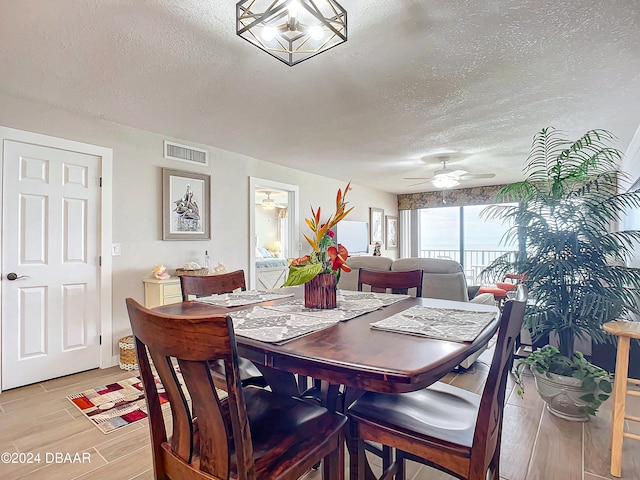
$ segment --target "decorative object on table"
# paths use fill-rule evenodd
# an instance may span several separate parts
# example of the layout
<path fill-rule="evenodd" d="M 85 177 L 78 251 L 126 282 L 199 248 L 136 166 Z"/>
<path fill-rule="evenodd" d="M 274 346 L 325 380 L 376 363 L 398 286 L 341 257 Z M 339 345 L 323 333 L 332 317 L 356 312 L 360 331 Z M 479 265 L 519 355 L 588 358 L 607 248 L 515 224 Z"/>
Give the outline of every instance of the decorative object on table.
<path fill-rule="evenodd" d="M 199 240 L 210 239 L 210 175 L 187 172 L 163 168 L 163 240 Z"/>
<path fill-rule="evenodd" d="M 311 208 L 312 216 L 305 219 L 307 224 L 314 233 L 313 238 L 303 235 L 313 249 L 310 255 L 295 259 L 291 262 L 287 279 L 283 286 L 289 286 L 305 284 L 305 305 L 309 308 L 336 308 L 335 290 L 341 271 L 351 271 L 345 263 L 349 252 L 340 244 L 336 245 L 333 228 L 347 215 L 352 211 L 354 207 L 346 209 L 347 202 L 345 200 L 350 187 L 350 181 L 342 192 L 339 188 L 336 199 L 336 212 L 321 224 L 321 210 L 319 206 L 316 211 Z"/>
<path fill-rule="evenodd" d="M 527 176 L 524 181 L 503 187 L 497 194 L 500 202 L 518 202 L 518 205 L 495 205 L 485 210 L 483 216 L 502 219 L 512 225 L 506 240 L 519 246 L 519 254 L 503 254 L 484 270 L 483 276 L 502 279 L 508 272 L 523 275 L 523 282 L 530 292 L 524 324 L 531 330 L 534 341 L 550 336 L 558 339 L 558 349 L 539 354 L 544 361 L 536 362 L 534 370 L 548 378 L 547 373 L 562 375 L 572 371 L 569 382 L 577 378 L 588 385 L 594 378 L 584 373 L 585 368 L 574 370 L 567 367 L 578 360 L 574 355 L 576 339 L 592 339 L 596 344 L 614 340 L 601 328 L 604 323 L 638 312 L 636 292 L 640 289 L 640 269 L 627 267 L 624 262 L 632 253 L 634 243 L 640 240 L 640 231 L 610 231 L 610 225 L 624 215 L 625 208 L 640 208 L 640 190 L 617 193 L 617 187 L 628 177 L 617 168 L 623 153 L 608 145 L 615 137 L 605 130 L 590 130 L 576 141 L 565 140 L 559 132 L 551 128 L 545 128 L 536 135 L 525 168 Z M 593 414 L 601 401 L 597 396 L 587 398 L 588 406 L 580 407 L 586 414 Z M 557 414 L 558 407 L 554 406 L 550 413 Z"/>
<path fill-rule="evenodd" d="M 217 275 L 222 274 L 228 273 L 228 271 L 225 265 L 219 262 L 213 270 L 213 273 Z"/>
<path fill-rule="evenodd" d="M 179 276 L 187 275 L 194 276 L 205 276 L 210 274 L 209 270 L 201 266 L 196 262 L 188 262 L 181 268 L 176 269 L 176 275 Z"/>
<path fill-rule="evenodd" d="M 373 252 L 373 256 L 381 256 L 381 249 L 380 251 L 381 246 L 380 242 L 375 242 Z"/>
<path fill-rule="evenodd" d="M 119 339 L 119 364 L 120 368 L 127 371 L 136 370 L 138 369 L 137 358 L 136 360 L 134 340 L 133 335 L 129 335 Z"/>
<path fill-rule="evenodd" d="M 378 241 L 381 245 L 384 241 L 384 210 L 376 208 L 370 208 L 369 211 L 370 233 L 370 244 L 374 244 Z"/>
<path fill-rule="evenodd" d="M 156 265 L 153 270 L 152 273 L 156 279 L 166 279 L 170 277 L 169 273 L 167 271 L 166 267 L 163 265 Z"/>
<path fill-rule="evenodd" d="M 236 4 L 236 31 L 239 36 L 286 64 L 292 66 L 347 41 L 347 12 L 336 0 L 242 0 Z"/>
<path fill-rule="evenodd" d="M 203 259 L 203 263 L 202 268 L 204 268 L 208 270 L 210 269 L 210 258 L 207 250 L 205 250 L 205 253 Z"/>
<path fill-rule="evenodd" d="M 385 216 L 385 221 L 386 243 L 385 248 L 388 250 L 393 250 L 398 248 L 398 216 Z"/>

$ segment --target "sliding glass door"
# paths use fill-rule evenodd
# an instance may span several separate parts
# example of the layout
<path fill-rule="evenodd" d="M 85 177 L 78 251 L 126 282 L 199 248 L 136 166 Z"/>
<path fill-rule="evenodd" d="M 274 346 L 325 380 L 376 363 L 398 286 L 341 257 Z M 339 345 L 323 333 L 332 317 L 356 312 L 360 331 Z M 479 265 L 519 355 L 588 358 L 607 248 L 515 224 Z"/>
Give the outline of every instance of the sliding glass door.
<path fill-rule="evenodd" d="M 419 210 L 413 214 L 402 216 L 404 220 L 410 222 L 409 229 L 412 233 L 412 244 L 410 248 L 412 255 L 427 258 L 441 258 L 455 260 L 462 264 L 468 283 L 472 285 L 480 283 L 480 272 L 497 257 L 507 251 L 517 251 L 517 245 L 504 245 L 504 235 L 509 227 L 498 220 L 489 220 L 481 217 L 481 213 L 488 205 L 472 205 L 474 206 L 428 208 Z"/>

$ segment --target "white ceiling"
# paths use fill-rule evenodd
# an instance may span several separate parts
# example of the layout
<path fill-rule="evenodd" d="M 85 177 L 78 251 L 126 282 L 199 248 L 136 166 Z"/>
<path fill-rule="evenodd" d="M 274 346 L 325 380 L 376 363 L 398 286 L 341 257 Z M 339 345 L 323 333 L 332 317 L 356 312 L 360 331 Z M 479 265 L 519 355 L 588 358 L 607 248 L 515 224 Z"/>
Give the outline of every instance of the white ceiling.
<path fill-rule="evenodd" d="M 429 176 L 439 167 L 437 159 L 426 165 L 420 158 L 441 148 L 460 152 L 448 166 L 474 173 L 496 172 L 495 179 L 464 182 L 463 186 L 506 183 L 518 179 L 534 133 L 549 125 L 565 130 L 572 139 L 591 128 L 607 128 L 620 138 L 618 148 L 625 150 L 640 122 L 640 2 L 636 0 L 585 1 L 541 0 L 511 1 L 445 0 L 341 0 L 348 13 L 348 42 L 296 66 L 286 66 L 235 35 L 235 2 L 230 0 L 105 0 L 97 2 L 74 0 L 3 0 L 0 21 L 0 91 L 96 117 L 181 139 L 209 145 L 326 176 L 396 193 L 429 190 L 429 184 L 411 188 L 405 177 Z"/>

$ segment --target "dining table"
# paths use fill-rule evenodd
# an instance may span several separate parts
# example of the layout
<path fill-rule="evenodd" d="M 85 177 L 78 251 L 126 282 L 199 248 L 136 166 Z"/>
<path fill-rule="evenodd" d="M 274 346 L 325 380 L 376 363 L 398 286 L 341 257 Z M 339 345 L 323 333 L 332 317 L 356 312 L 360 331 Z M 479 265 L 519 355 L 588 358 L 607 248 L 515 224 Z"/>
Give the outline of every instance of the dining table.
<path fill-rule="evenodd" d="M 385 393 L 400 393 L 418 390 L 435 382 L 451 371 L 463 360 L 487 344 L 498 328 L 499 310 L 496 306 L 427 298 L 405 296 L 402 300 L 372 311 L 284 342 L 269 342 L 243 336 L 236 331 L 236 339 L 238 354 L 256 364 L 262 371 L 273 389 L 282 393 L 297 394 L 297 387 L 277 372 L 286 372 L 327 382 L 327 391 L 323 400 L 331 408 L 339 408 L 331 394 L 336 395 L 340 387 Z M 371 324 L 386 319 L 416 306 L 431 307 L 437 309 L 492 313 L 492 318 L 472 341 L 454 341 L 372 328 Z M 221 306 L 199 301 L 188 301 L 154 308 L 155 311 L 171 315 L 192 316 L 227 314 L 231 316 L 256 305 Z M 259 302 L 257 306 L 268 307 L 303 298 L 304 287 L 286 287 L 276 291 L 294 296 Z"/>
<path fill-rule="evenodd" d="M 467 357 L 487 344 L 498 328 L 500 312 L 496 306 L 418 297 L 385 295 L 386 305 L 379 307 L 377 293 L 369 300 L 365 292 L 344 292 L 343 298 L 363 296 L 360 304 L 371 305 L 367 312 L 347 319 L 322 324 L 326 317 L 335 317 L 338 312 L 306 311 L 303 305 L 304 287 L 287 287 L 272 291 L 281 297 L 247 304 L 240 302 L 219 302 L 199 299 L 153 308 L 157 312 L 179 316 L 228 315 L 233 319 L 238 354 L 257 365 L 272 390 L 280 394 L 298 396 L 304 393 L 298 378 L 311 377 L 317 385 L 313 397 L 332 411 L 343 411 L 364 392 L 401 393 L 422 389 L 441 379 Z M 483 326 L 466 341 L 454 340 L 375 327 L 416 309 L 433 309 L 441 314 L 484 315 Z M 244 336 L 241 329 L 236 326 L 236 319 L 242 319 L 242 328 L 251 323 L 249 311 L 256 309 L 280 309 L 284 312 L 293 310 L 317 316 L 317 330 L 283 341 L 267 341 Z M 439 335 L 455 337 L 458 329 L 454 321 Z M 370 464 L 365 462 L 365 479 L 374 478 Z M 338 309 L 341 296 L 338 290 Z"/>

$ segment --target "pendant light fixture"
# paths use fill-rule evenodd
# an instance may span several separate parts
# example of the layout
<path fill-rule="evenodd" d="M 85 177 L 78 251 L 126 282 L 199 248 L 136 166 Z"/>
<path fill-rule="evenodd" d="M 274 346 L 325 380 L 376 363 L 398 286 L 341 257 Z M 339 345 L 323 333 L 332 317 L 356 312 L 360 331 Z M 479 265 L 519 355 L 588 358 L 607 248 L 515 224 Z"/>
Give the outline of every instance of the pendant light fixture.
<path fill-rule="evenodd" d="M 334 0 L 242 0 L 236 4 L 237 34 L 264 51 L 290 66 L 294 65 L 347 41 L 347 11 Z"/>

